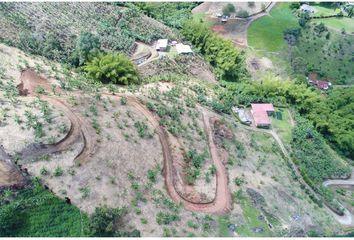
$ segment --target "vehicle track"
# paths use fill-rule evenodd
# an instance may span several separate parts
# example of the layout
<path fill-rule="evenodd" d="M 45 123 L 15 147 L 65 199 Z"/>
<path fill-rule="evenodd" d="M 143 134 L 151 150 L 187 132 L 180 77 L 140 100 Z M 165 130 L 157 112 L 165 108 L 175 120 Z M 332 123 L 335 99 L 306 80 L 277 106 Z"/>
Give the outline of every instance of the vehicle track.
<path fill-rule="evenodd" d="M 231 196 L 229 192 L 226 170 L 218 155 L 217 149 L 213 141 L 212 130 L 210 124 L 210 116 L 208 112 L 202 109 L 203 115 L 204 127 L 208 137 L 209 148 L 213 162 L 216 168 L 216 175 L 217 179 L 216 188 L 216 195 L 214 200 L 208 203 L 196 203 L 188 200 L 179 194 L 175 187 L 175 181 L 174 177 L 177 175 L 173 166 L 173 159 L 170 140 L 172 136 L 164 128 L 160 126 L 158 119 L 138 99 L 132 96 L 128 96 L 123 94 L 119 94 L 114 97 L 121 97 L 123 96 L 127 98 L 129 104 L 134 107 L 144 115 L 152 126 L 158 136 L 162 147 L 164 162 L 163 174 L 165 178 L 165 182 L 166 188 L 171 198 L 177 203 L 181 203 L 187 210 L 209 213 L 218 213 L 220 214 L 228 212 L 231 208 Z M 103 94 L 111 96 L 110 94 Z"/>
<path fill-rule="evenodd" d="M 86 162 L 90 156 L 95 152 L 96 133 L 89 127 L 87 122 L 77 114 L 75 114 L 65 102 L 55 96 L 41 96 L 42 99 L 48 102 L 52 105 L 60 109 L 69 120 L 71 124 L 70 129 L 66 136 L 59 142 L 52 144 L 48 144 L 32 145 L 22 151 L 21 155 L 23 160 L 25 161 L 48 154 L 54 154 L 66 150 L 75 142 L 81 139 L 84 142 L 83 147 L 75 158 L 75 161 L 82 163 Z M 18 87 L 20 94 L 24 96 L 35 96 L 35 91 L 38 86 L 42 87 L 47 91 L 51 88 L 46 80 L 38 76 L 36 72 L 31 69 L 26 69 L 21 74 L 21 83 Z"/>

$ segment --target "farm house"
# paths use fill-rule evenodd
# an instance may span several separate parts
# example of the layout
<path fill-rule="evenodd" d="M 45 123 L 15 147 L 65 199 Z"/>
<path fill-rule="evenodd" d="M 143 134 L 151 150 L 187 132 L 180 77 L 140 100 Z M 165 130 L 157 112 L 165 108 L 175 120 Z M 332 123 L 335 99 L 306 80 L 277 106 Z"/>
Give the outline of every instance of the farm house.
<path fill-rule="evenodd" d="M 251 112 L 253 116 L 256 127 L 270 128 L 271 122 L 268 115 L 274 112 L 274 108 L 272 104 L 251 104 Z"/>

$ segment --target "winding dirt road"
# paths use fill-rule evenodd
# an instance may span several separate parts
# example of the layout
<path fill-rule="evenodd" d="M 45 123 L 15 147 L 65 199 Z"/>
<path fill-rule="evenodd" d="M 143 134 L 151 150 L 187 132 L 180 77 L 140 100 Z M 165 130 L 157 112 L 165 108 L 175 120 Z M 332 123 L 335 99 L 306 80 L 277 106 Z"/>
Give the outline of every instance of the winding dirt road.
<path fill-rule="evenodd" d="M 354 167 L 352 170 L 351 177 L 348 179 L 332 179 L 324 181 L 323 184 L 325 187 L 332 186 L 354 186 Z M 334 216 L 337 220 L 339 222 L 344 225 L 350 226 L 354 226 L 354 218 L 353 214 L 349 211 L 343 206 L 342 206 L 344 210 L 344 215 L 342 216 L 340 216 L 331 211 Z"/>
<path fill-rule="evenodd" d="M 163 150 L 164 166 L 163 175 L 164 173 L 166 188 L 169 194 L 174 201 L 182 204 L 187 210 L 209 213 L 225 213 L 229 211 L 231 207 L 231 196 L 229 192 L 226 170 L 218 155 L 217 149 L 213 141 L 213 132 L 210 123 L 211 116 L 209 112 L 202 110 L 205 131 L 207 131 L 209 147 L 213 162 L 216 168 L 217 185 L 215 199 L 208 203 L 197 203 L 189 201 L 178 193 L 175 186 L 175 181 L 176 171 L 173 166 L 174 160 L 171 147 L 171 141 L 172 136 L 160 125 L 158 119 L 138 99 L 133 96 L 125 94 L 112 95 L 107 93 L 102 94 L 104 95 L 117 98 L 126 97 L 129 104 L 138 110 L 146 117 L 157 133 Z M 46 154 L 51 154 L 65 150 L 74 142 L 79 138 L 83 138 L 85 144 L 80 154 L 76 157 L 76 161 L 82 163 L 89 160 L 90 156 L 92 156 L 95 150 L 96 133 L 92 131 L 90 126 L 79 115 L 74 113 L 66 103 L 55 96 L 41 96 L 42 99 L 47 101 L 64 112 L 71 122 L 71 128 L 66 137 L 58 143 L 50 145 L 44 145 L 37 149 L 32 149 L 24 150 L 23 155 L 25 159 Z M 35 71 L 29 69 L 22 72 L 21 79 L 21 83 L 18 87 L 22 96 L 35 96 L 35 91 L 39 85 L 49 92 L 51 85 L 44 79 L 37 75 Z M 81 93 L 73 93 L 78 95 Z"/>
<path fill-rule="evenodd" d="M 96 134 L 85 120 L 71 110 L 69 105 L 57 97 L 55 96 L 41 96 L 41 98 L 61 110 L 71 123 L 71 127 L 67 135 L 59 142 L 52 144 L 43 144 L 36 146 L 30 146 L 22 151 L 21 156 L 24 161 L 48 154 L 52 154 L 66 150 L 75 142 L 80 139 L 84 142 L 84 146 L 74 160 L 83 164 L 91 156 L 92 156 L 95 150 Z M 22 96 L 35 96 L 35 92 L 38 86 L 40 86 L 49 92 L 51 87 L 47 80 L 41 78 L 32 68 L 21 72 L 21 83 L 18 87 L 19 91 Z"/>

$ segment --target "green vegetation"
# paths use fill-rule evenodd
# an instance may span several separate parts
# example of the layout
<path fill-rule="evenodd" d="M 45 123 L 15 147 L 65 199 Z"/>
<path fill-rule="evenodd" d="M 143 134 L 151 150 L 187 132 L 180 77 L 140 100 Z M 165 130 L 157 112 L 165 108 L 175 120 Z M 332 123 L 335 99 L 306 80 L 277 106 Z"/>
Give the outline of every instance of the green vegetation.
<path fill-rule="evenodd" d="M 218 36 L 211 31 L 206 23 L 198 19 L 194 19 L 185 23 L 182 32 L 185 38 L 198 48 L 200 52 L 204 57 L 215 69 L 215 73 L 218 79 L 221 79 L 231 81 L 237 81 L 242 79 L 247 76 L 247 71 L 245 67 L 245 58 L 243 52 L 235 48 L 232 42 L 223 38 Z"/>
<path fill-rule="evenodd" d="M 169 2 L 137 2 L 133 4 L 135 4 L 142 12 L 148 16 L 160 21 L 168 26 L 176 28 L 181 28 L 184 22 L 188 19 L 192 17 L 192 13 L 191 10 L 199 4 L 195 2 L 177 2 L 173 3 Z"/>
<path fill-rule="evenodd" d="M 282 108 L 275 108 L 275 111 L 280 113 L 277 114 L 280 114 L 281 118 L 279 116 L 278 119 L 275 115 L 271 118 L 272 126 L 277 132 L 281 137 L 284 142 L 290 144 L 292 139 L 292 128 L 289 114 L 288 109 Z"/>
<path fill-rule="evenodd" d="M 253 22 L 248 29 L 248 44 L 252 47 L 258 50 L 262 50 L 270 52 L 278 52 L 286 47 L 286 43 L 283 37 L 283 32 L 287 29 L 291 28 L 295 28 L 299 26 L 297 18 L 293 15 L 289 7 L 290 3 L 277 3 L 277 5 L 272 8 L 271 13 L 270 11 L 271 16 L 265 16 L 258 19 Z"/>
<path fill-rule="evenodd" d="M 354 87 L 346 88 L 338 88 L 329 93 L 328 97 L 322 95 L 303 84 L 297 84 L 292 81 L 281 81 L 269 76 L 260 81 L 256 82 L 228 84 L 226 89 L 222 94 L 225 99 L 229 99 L 225 104 L 229 105 L 228 101 L 248 105 L 252 102 L 271 102 L 278 106 L 293 105 L 298 112 L 312 121 L 317 130 L 321 132 L 324 137 L 332 143 L 345 155 L 353 159 L 354 157 L 354 132 L 352 127 L 354 120 L 354 107 L 352 103 L 353 99 L 352 94 Z"/>
<path fill-rule="evenodd" d="M 294 40 L 288 37 L 289 50 L 288 48 L 290 64 L 294 73 L 306 75 L 310 72 L 317 72 L 321 78 L 327 79 L 333 83 L 338 84 L 352 84 L 354 81 L 354 71 L 352 59 L 352 53 L 354 50 L 354 38 L 352 35 L 344 34 L 326 27 L 321 21 L 312 21 L 304 27 L 298 29 L 300 30 L 296 35 L 292 35 Z M 348 24 L 348 26 L 353 25 L 354 20 L 350 20 L 352 24 Z M 336 19 L 330 21 L 335 22 Z"/>
<path fill-rule="evenodd" d="M 111 53 L 107 54 L 100 54 L 94 58 L 84 66 L 84 70 L 95 80 L 104 83 L 122 84 L 126 85 L 139 82 L 139 80 L 135 66 L 129 59 L 129 58 L 122 54 L 116 54 Z"/>
<path fill-rule="evenodd" d="M 223 15 L 228 16 L 232 15 L 231 14 L 231 13 L 235 13 L 235 6 L 233 4 L 229 3 L 225 5 L 222 10 L 223 11 Z"/>
<path fill-rule="evenodd" d="M 350 18 L 325 18 L 323 19 L 317 19 L 311 20 L 314 22 L 323 23 L 330 28 L 332 28 L 338 31 L 342 31 L 343 28 L 346 32 L 350 33 L 354 32 L 354 19 Z"/>
<path fill-rule="evenodd" d="M 96 208 L 94 213 L 92 214 L 88 224 L 89 226 L 89 236 L 98 237 L 140 237 L 140 233 L 138 230 L 134 230 L 131 232 L 122 231 L 119 225 L 117 224 L 122 217 L 126 214 L 126 208 L 109 208 L 104 206 L 99 208 Z"/>
<path fill-rule="evenodd" d="M 90 51 L 101 46 L 100 51 L 120 51 L 128 53 L 135 41 L 141 41 L 149 43 L 158 38 L 171 38 L 175 35 L 172 31 L 160 23 L 141 14 L 138 8 L 134 7 L 124 8 L 118 4 L 104 3 L 81 3 L 73 5 L 69 3 L 54 3 L 27 4 L 14 3 L 2 3 L 0 7 L 0 21 L 6 23 L 6 33 L 1 35 L 0 41 L 19 48 L 28 53 L 40 55 L 59 62 L 73 64 L 74 66 L 81 65 Z"/>
<path fill-rule="evenodd" d="M 293 131 L 293 140 L 292 145 L 294 161 L 298 166 L 301 173 L 304 179 L 314 190 L 322 195 L 326 201 L 331 203 L 338 211 L 342 211 L 340 206 L 333 200 L 333 193 L 322 185 L 323 181 L 330 178 L 336 178 L 350 175 L 351 170 L 348 164 L 338 156 L 329 150 L 329 149 L 322 137 L 314 128 L 308 120 L 298 117 L 297 120 L 297 125 Z"/>
<path fill-rule="evenodd" d="M 200 175 L 200 170 L 204 163 L 207 156 L 207 152 L 201 153 L 203 154 L 198 154 L 196 150 L 194 149 L 191 150 L 186 153 L 187 160 L 190 164 L 190 168 L 188 168 L 187 175 L 186 177 L 189 184 L 193 184 Z"/>
<path fill-rule="evenodd" d="M 33 186 L 25 190 L 19 192 L 11 197 L 11 201 L 7 201 L 5 196 L 0 195 L 0 236 L 13 237 L 74 237 L 85 236 L 83 230 L 86 231 L 88 224 L 88 216 L 83 213 L 76 207 L 66 203 L 57 197 L 52 193 L 46 190 L 40 185 L 38 181 L 34 181 Z"/>
<path fill-rule="evenodd" d="M 97 52 L 101 47 L 101 45 L 97 36 L 93 34 L 88 32 L 83 32 L 85 33 L 80 34 L 76 44 L 75 50 L 72 55 L 70 60 L 73 66 L 81 66 L 90 59 L 93 55 L 97 54 Z"/>
<path fill-rule="evenodd" d="M 243 224 L 237 227 L 237 233 L 241 235 L 242 236 L 251 236 L 258 237 L 267 236 L 271 236 L 271 233 L 268 226 L 266 222 L 259 217 L 261 213 L 258 209 L 253 207 L 251 203 L 251 200 L 246 196 L 244 196 L 243 192 L 238 192 L 236 199 L 238 200 L 241 205 L 245 222 L 245 224 Z M 258 233 L 257 233 L 253 231 L 257 228 L 262 229 L 262 231 Z"/>

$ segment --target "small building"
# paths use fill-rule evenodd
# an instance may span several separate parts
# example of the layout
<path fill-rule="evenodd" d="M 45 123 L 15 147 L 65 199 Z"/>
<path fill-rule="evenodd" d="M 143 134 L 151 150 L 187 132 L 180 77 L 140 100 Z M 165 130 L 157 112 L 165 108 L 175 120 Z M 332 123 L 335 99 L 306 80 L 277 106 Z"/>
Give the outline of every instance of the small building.
<path fill-rule="evenodd" d="M 328 90 L 329 88 L 332 84 L 330 82 L 321 80 L 311 80 L 308 82 L 319 89 L 324 90 Z"/>
<path fill-rule="evenodd" d="M 236 107 L 232 107 L 232 111 L 236 114 L 237 114 L 238 118 L 239 118 L 240 122 L 246 125 L 251 125 L 252 123 L 252 118 L 249 114 L 245 109 L 241 109 Z"/>
<path fill-rule="evenodd" d="M 274 108 L 272 104 L 251 104 L 251 111 L 256 127 L 269 128 L 271 124 L 271 122 L 269 118 L 269 115 L 274 112 Z"/>
<path fill-rule="evenodd" d="M 192 54 L 193 52 L 190 46 L 188 45 L 184 45 L 183 43 L 180 43 L 176 44 L 176 50 L 178 54 Z"/>
<path fill-rule="evenodd" d="M 158 39 L 157 43 L 156 44 L 156 51 L 166 51 L 167 49 L 168 43 L 168 39 Z"/>
<path fill-rule="evenodd" d="M 314 13 L 315 11 L 315 9 L 311 6 L 307 4 L 302 4 L 300 8 L 301 11 L 310 13 Z"/>
<path fill-rule="evenodd" d="M 309 84 L 310 84 L 319 89 L 324 90 L 328 90 L 329 88 L 332 84 L 330 82 L 323 80 L 319 80 L 318 77 L 317 73 L 313 73 L 313 72 L 309 74 L 308 79 Z"/>

